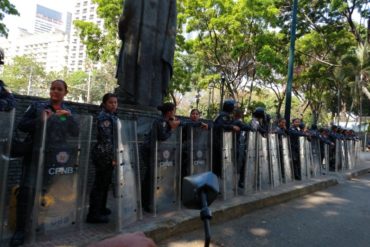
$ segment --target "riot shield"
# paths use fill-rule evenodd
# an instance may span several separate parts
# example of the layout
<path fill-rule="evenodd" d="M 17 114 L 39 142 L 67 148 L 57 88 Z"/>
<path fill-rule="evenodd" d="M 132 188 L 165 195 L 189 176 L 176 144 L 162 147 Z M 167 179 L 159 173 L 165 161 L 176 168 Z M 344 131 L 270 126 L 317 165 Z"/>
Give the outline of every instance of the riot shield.
<path fill-rule="evenodd" d="M 282 159 L 283 163 L 282 163 L 284 174 L 284 182 L 287 183 L 291 182 L 294 180 L 293 177 L 293 168 L 291 154 L 291 150 L 289 140 L 290 139 L 286 136 L 281 136 L 282 152 Z"/>
<path fill-rule="evenodd" d="M 348 170 L 348 160 L 347 145 L 347 141 L 344 139 L 340 141 L 342 142 L 341 146 L 341 152 L 342 168 L 342 172 L 346 172 L 344 171 Z"/>
<path fill-rule="evenodd" d="M 324 153 L 323 157 L 324 156 L 322 160 L 323 160 L 322 164 L 321 168 L 322 166 L 322 172 L 320 173 L 327 175 L 329 172 L 330 161 L 329 150 L 329 145 L 324 144 L 323 146 L 324 150 L 323 155 Z"/>
<path fill-rule="evenodd" d="M 270 189 L 271 184 L 270 177 L 270 167 L 268 153 L 268 142 L 267 138 L 263 137 L 262 136 L 261 134 L 257 133 L 258 151 L 258 188 L 259 190 L 263 190 Z"/>
<path fill-rule="evenodd" d="M 211 170 L 212 160 L 212 130 L 206 130 L 198 127 L 194 127 L 188 126 L 187 129 L 187 141 L 186 150 L 184 151 L 187 155 L 187 163 L 181 165 L 187 166 L 188 175 L 192 175 L 209 171 Z"/>
<path fill-rule="evenodd" d="M 236 140 L 234 132 L 223 132 L 222 135 L 222 179 L 221 177 L 222 190 L 221 192 L 224 200 L 231 198 L 236 195 L 237 191 L 237 181 L 236 158 L 236 144 L 235 140 Z"/>
<path fill-rule="evenodd" d="M 245 166 L 247 154 L 247 147 L 248 133 L 245 131 L 241 131 L 237 136 L 236 145 L 237 145 L 236 149 L 237 151 L 236 155 L 237 155 L 236 159 L 237 163 L 237 169 L 239 188 L 243 187 L 243 185 L 245 189 Z M 245 191 L 241 192 L 244 193 L 244 192 Z"/>
<path fill-rule="evenodd" d="M 270 134 L 268 135 L 269 149 L 269 160 L 271 171 L 271 183 L 272 187 L 276 187 L 280 185 L 281 183 L 282 178 L 281 173 L 281 167 L 279 153 L 279 145 L 278 134 Z"/>
<path fill-rule="evenodd" d="M 307 170 L 307 177 L 308 179 L 311 178 L 313 171 L 313 163 L 312 148 L 311 141 L 309 141 L 306 137 L 305 139 L 305 155 Z"/>
<path fill-rule="evenodd" d="M 37 163 L 37 170 L 32 218 L 31 233 L 31 241 L 33 242 L 38 236 L 47 234 L 48 239 L 59 234 L 60 229 L 72 230 L 81 225 L 83 215 L 88 165 L 89 161 L 92 120 L 92 116 L 74 115 L 71 117 L 64 118 L 53 115 L 44 123 L 42 130 L 36 138 L 39 144 L 34 155 L 32 163 Z"/>
<path fill-rule="evenodd" d="M 245 179 L 244 194 L 255 192 L 257 189 L 257 173 L 258 153 L 257 132 L 249 132 L 248 134 L 247 145 L 245 169 L 245 171 L 244 169 L 245 175 L 244 174 Z"/>
<path fill-rule="evenodd" d="M 0 233 L 0 246 L 3 246 L 4 239 L 8 238 L 7 233 L 4 233 L 5 225 L 7 220 L 5 216 L 8 212 L 8 206 L 6 198 L 7 190 L 7 183 L 8 169 L 12 136 L 13 131 L 15 114 L 15 110 L 8 112 L 0 112 L 0 180 L 1 178 L 0 185 L 0 228 L 1 226 Z"/>
<path fill-rule="evenodd" d="M 117 163 L 115 175 L 115 183 L 117 196 L 116 199 L 116 208 L 117 214 L 116 221 L 117 231 L 121 231 L 125 227 L 142 218 L 141 203 L 141 196 L 139 166 L 139 160 L 137 136 L 137 130 L 136 121 L 130 120 L 122 120 L 118 119 L 116 123 L 116 131 L 115 135 L 116 141 L 116 157 Z"/>
<path fill-rule="evenodd" d="M 307 178 L 308 176 L 308 171 L 307 156 L 306 138 L 302 136 L 300 136 L 299 139 L 299 151 L 300 163 L 301 179 L 303 180 Z"/>
<path fill-rule="evenodd" d="M 181 168 L 182 128 L 177 128 L 166 141 L 155 141 L 155 147 L 154 158 L 155 166 L 154 173 L 152 178 L 154 191 L 152 201 L 153 199 L 153 213 L 155 217 L 160 212 L 179 210 L 181 205 L 180 203 L 181 179 Z"/>
<path fill-rule="evenodd" d="M 318 138 L 314 137 L 313 137 L 311 141 L 311 145 L 312 161 L 312 176 L 317 176 L 320 174 L 321 164 L 321 159 L 322 161 L 321 154 L 320 145 L 320 141 Z"/>
<path fill-rule="evenodd" d="M 335 152 L 335 172 L 337 172 L 342 169 L 342 159 L 341 161 L 342 153 L 342 141 L 338 139 L 336 139 Z"/>

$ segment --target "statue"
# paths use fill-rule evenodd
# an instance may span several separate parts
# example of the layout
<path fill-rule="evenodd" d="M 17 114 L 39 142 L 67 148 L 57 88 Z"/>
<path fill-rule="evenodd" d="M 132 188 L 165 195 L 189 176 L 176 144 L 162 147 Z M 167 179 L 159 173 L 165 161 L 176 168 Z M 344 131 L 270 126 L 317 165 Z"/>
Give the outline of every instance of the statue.
<path fill-rule="evenodd" d="M 117 67 L 117 76 L 119 87 L 117 93 L 122 103 L 134 105 L 156 107 L 162 103 L 163 98 L 166 94 L 173 71 L 172 67 L 174 57 L 177 13 L 176 8 L 176 0 L 125 0 L 124 5 L 123 14 L 119 21 L 119 36 L 122 41 Z"/>

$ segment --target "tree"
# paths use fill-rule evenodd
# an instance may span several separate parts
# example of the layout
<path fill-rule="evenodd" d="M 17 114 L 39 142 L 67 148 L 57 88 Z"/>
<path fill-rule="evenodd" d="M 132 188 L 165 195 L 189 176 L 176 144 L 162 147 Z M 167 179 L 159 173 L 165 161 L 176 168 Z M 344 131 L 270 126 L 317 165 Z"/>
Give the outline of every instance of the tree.
<path fill-rule="evenodd" d="M 42 65 L 33 58 L 28 56 L 17 56 L 8 64 L 4 65 L 3 78 L 5 82 L 9 87 L 13 91 L 20 94 L 31 95 L 43 96 L 47 96 L 48 82 L 45 80 L 46 74 Z"/>
<path fill-rule="evenodd" d="M 210 1 L 204 0 L 181 0 L 186 18 L 186 29 L 188 33 L 194 32 L 198 35 L 187 42 L 188 48 L 188 52 L 197 56 L 203 63 L 205 74 L 212 75 L 220 81 L 219 75 L 222 71 L 226 77 L 226 93 L 232 98 L 237 99 L 246 88 L 246 80 L 254 78 L 256 57 L 258 46 L 256 41 L 259 34 L 261 34 L 275 18 L 278 13 L 278 9 L 274 8 L 273 2 L 268 0 L 235 1 L 231 0 L 220 1 L 214 0 Z"/>
<path fill-rule="evenodd" d="M 10 3 L 9 0 L 2 0 L 0 3 L 0 36 L 5 36 L 6 38 L 8 34 L 8 30 L 5 25 L 5 24 L 2 23 L 2 21 L 6 14 L 13 15 L 19 15 L 19 13 L 13 4 Z"/>
<path fill-rule="evenodd" d="M 92 1 L 98 5 L 97 10 L 98 16 L 104 20 L 104 29 L 101 29 L 97 24 L 88 21 L 78 20 L 74 21 L 75 26 L 79 32 L 82 43 L 86 45 L 88 57 L 93 61 L 111 62 L 116 60 L 118 48 L 119 47 L 117 26 L 119 18 L 122 13 L 122 8 L 123 4 L 122 0 L 94 0 Z"/>

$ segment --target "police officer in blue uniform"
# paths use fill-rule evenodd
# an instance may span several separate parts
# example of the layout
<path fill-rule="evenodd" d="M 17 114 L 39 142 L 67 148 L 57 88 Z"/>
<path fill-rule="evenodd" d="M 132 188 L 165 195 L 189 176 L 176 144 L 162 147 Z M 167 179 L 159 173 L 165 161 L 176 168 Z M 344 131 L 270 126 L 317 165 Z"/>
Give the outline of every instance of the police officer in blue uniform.
<path fill-rule="evenodd" d="M 106 207 L 109 187 L 112 179 L 113 169 L 116 164 L 116 160 L 114 154 L 115 145 L 114 140 L 114 128 L 116 127 L 117 119 L 117 108 L 118 106 L 116 94 L 108 93 L 103 96 L 102 104 L 101 105 L 102 109 L 97 118 L 97 142 L 93 150 L 92 156 L 95 167 L 95 181 L 90 196 L 90 206 L 86 221 L 89 223 L 105 223 L 109 222 L 108 215 L 111 214 L 111 210 Z"/>
<path fill-rule="evenodd" d="M 238 163 L 237 169 L 239 176 L 238 186 L 241 188 L 244 188 L 245 178 L 245 163 L 246 161 L 245 152 L 247 144 L 247 139 L 248 132 L 252 130 L 250 125 L 243 122 L 243 111 L 238 108 L 234 110 L 233 119 L 234 117 L 233 124 L 239 127 L 241 131 L 236 133 L 237 153 L 237 165 Z"/>
<path fill-rule="evenodd" d="M 145 136 L 145 140 L 143 145 L 141 149 L 141 157 L 143 157 L 143 162 L 141 166 L 142 191 L 142 206 L 145 211 L 150 212 L 153 210 L 153 205 L 151 205 L 151 198 L 153 190 L 151 177 L 154 170 L 152 166 L 153 164 L 150 159 L 153 156 L 151 152 L 153 148 L 155 141 L 165 141 L 171 136 L 173 131 L 183 124 L 181 122 L 175 115 L 176 113 L 176 106 L 172 103 L 168 102 L 156 107 L 162 113 L 161 117 L 155 119 L 152 125 L 150 132 Z"/>
<path fill-rule="evenodd" d="M 223 131 L 230 131 L 239 132 L 241 128 L 234 124 L 233 114 L 235 102 L 234 100 L 226 100 L 223 104 L 222 110 L 219 114 L 214 121 L 214 148 L 213 157 L 214 155 L 213 162 L 213 171 L 217 176 L 221 177 L 222 165 L 222 135 Z"/>
<path fill-rule="evenodd" d="M 288 131 L 288 134 L 290 138 L 290 140 L 292 155 L 293 166 L 294 176 L 296 180 L 301 180 L 301 173 L 300 154 L 300 150 L 299 137 L 302 136 L 308 137 L 306 136 L 309 136 L 299 129 L 300 123 L 301 125 L 301 120 L 297 118 L 296 118 L 292 120 L 292 124 Z"/>
<path fill-rule="evenodd" d="M 30 215 L 32 211 L 36 181 L 37 163 L 33 161 L 34 156 L 39 154 L 38 146 L 40 141 L 38 137 L 40 136 L 39 132 L 43 121 L 48 121 L 47 126 L 47 137 L 48 143 L 44 146 L 49 147 L 63 143 L 67 135 L 78 136 L 79 132 L 79 126 L 72 116 L 72 109 L 64 103 L 63 99 L 68 92 L 66 83 L 62 80 L 56 80 L 51 83 L 50 92 L 50 100 L 46 101 L 32 103 L 27 109 L 18 125 L 18 129 L 23 132 L 27 133 L 26 139 L 30 140 L 33 144 L 34 150 L 27 150 L 23 158 L 22 175 L 20 183 L 19 192 L 17 197 L 16 230 L 10 242 L 10 246 L 18 246 L 24 243 L 27 225 L 30 220 Z"/>

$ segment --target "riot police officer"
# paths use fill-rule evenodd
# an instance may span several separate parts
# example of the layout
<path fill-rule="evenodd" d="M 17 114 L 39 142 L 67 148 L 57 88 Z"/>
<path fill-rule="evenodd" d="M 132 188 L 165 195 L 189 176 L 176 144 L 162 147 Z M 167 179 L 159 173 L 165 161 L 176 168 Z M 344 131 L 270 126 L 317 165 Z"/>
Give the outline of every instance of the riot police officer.
<path fill-rule="evenodd" d="M 67 135 L 74 136 L 78 136 L 79 132 L 79 127 L 72 115 L 72 110 L 64 102 L 64 97 L 68 92 L 66 83 L 62 80 L 56 80 L 51 83 L 50 90 L 50 99 L 47 101 L 35 102 L 27 109 L 18 125 L 18 129 L 29 134 L 27 137 L 31 139 L 35 148 L 38 141 L 37 134 L 43 121 L 48 121 L 47 128 L 47 142 L 45 146 L 49 148 L 63 143 Z M 33 156 L 39 152 L 39 150 L 28 150 L 23 158 L 22 171 L 19 192 L 17 196 L 16 221 L 16 230 L 10 242 L 10 246 L 18 246 L 23 244 L 25 239 L 25 234 L 32 210 L 33 204 L 33 199 L 35 191 L 37 166 L 33 160 Z M 45 163 L 48 159 L 48 155 L 45 155 Z"/>
<path fill-rule="evenodd" d="M 95 167 L 95 181 L 90 196 L 90 203 L 89 212 L 86 219 L 87 223 L 106 223 L 109 221 L 107 216 L 111 214 L 111 210 L 106 207 L 108 194 L 109 185 L 111 184 L 113 170 L 116 163 L 114 155 L 114 142 L 113 129 L 117 122 L 117 110 L 118 106 L 116 94 L 108 93 L 103 96 L 101 106 L 102 109 L 97 118 L 97 141 L 92 154 Z"/>
<path fill-rule="evenodd" d="M 293 164 L 294 176 L 296 180 L 301 180 L 301 173 L 300 154 L 300 148 L 299 137 L 302 136 L 309 136 L 299 129 L 300 123 L 301 125 L 301 121 L 298 117 L 292 120 L 292 125 L 288 131 L 288 135 L 289 133 L 291 147 Z"/>
<path fill-rule="evenodd" d="M 142 205 L 144 210 L 151 213 L 153 205 L 151 205 L 151 194 L 153 191 L 151 177 L 153 170 L 152 164 L 150 159 L 151 155 L 151 149 L 155 141 L 166 141 L 172 134 L 172 132 L 182 125 L 181 121 L 175 116 L 176 112 L 176 106 L 172 103 L 168 102 L 156 107 L 162 113 L 161 117 L 156 119 L 153 123 L 150 132 L 146 135 L 144 143 L 141 149 L 143 160 L 141 169 L 142 197 Z"/>
<path fill-rule="evenodd" d="M 241 188 L 244 188 L 245 178 L 245 165 L 246 159 L 245 155 L 246 145 L 246 140 L 248 133 L 248 132 L 252 130 L 249 124 L 244 123 L 243 118 L 243 111 L 238 108 L 234 110 L 234 119 L 233 124 L 239 127 L 241 131 L 236 133 L 237 153 L 237 162 L 238 166 L 237 169 L 239 176 L 238 186 Z"/>
<path fill-rule="evenodd" d="M 250 126 L 251 126 L 252 131 L 257 131 L 265 138 L 268 133 L 269 129 L 269 125 L 270 117 L 269 115 L 265 113 L 265 109 L 262 107 L 258 107 L 253 111 L 252 116 L 252 118 Z"/>
<path fill-rule="evenodd" d="M 222 135 L 223 131 L 228 131 L 239 132 L 241 128 L 233 123 L 234 119 L 233 118 L 233 113 L 235 102 L 234 100 L 226 100 L 223 104 L 222 110 L 219 114 L 214 121 L 214 148 L 213 157 L 214 155 L 213 162 L 213 171 L 217 176 L 221 177 L 222 165 Z"/>

